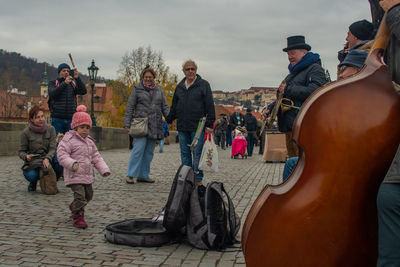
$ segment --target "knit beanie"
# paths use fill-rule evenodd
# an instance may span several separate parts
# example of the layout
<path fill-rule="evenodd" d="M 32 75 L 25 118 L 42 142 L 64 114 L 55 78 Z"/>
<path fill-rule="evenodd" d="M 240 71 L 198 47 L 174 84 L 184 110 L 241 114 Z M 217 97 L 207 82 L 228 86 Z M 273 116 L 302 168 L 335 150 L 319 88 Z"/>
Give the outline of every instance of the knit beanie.
<path fill-rule="evenodd" d="M 58 69 L 58 73 L 60 73 L 62 69 L 66 68 L 71 69 L 69 65 L 65 63 L 62 63 L 58 66 L 57 71 Z"/>
<path fill-rule="evenodd" d="M 74 129 L 79 126 L 82 125 L 88 125 L 91 129 L 92 125 L 92 121 L 88 113 L 86 113 L 87 108 L 83 105 L 79 105 L 76 109 L 77 112 L 73 115 L 71 123 L 71 128 Z"/>
<path fill-rule="evenodd" d="M 373 39 L 372 34 L 374 30 L 374 27 L 372 23 L 364 19 L 365 20 L 362 20 L 352 23 L 349 27 L 350 32 L 357 38 L 361 40 L 370 40 L 372 37 Z"/>

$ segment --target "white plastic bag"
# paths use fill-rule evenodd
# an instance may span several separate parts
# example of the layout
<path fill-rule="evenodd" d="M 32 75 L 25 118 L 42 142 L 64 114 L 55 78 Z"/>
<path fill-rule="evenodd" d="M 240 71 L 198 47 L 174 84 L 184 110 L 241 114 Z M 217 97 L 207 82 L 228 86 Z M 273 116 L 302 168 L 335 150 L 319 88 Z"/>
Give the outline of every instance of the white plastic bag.
<path fill-rule="evenodd" d="M 217 146 L 215 145 L 213 136 L 210 134 L 208 134 L 208 137 L 205 142 L 202 151 L 199 163 L 199 167 L 198 168 L 202 170 L 207 170 L 217 172 L 218 170 L 218 155 Z"/>

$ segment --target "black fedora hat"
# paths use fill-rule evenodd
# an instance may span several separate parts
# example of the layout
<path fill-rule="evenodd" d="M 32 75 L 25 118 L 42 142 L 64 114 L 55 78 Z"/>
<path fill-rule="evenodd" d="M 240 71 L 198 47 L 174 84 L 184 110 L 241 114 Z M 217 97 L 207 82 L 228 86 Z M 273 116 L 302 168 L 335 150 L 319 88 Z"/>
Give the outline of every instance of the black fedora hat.
<path fill-rule="evenodd" d="M 285 52 L 289 51 L 287 50 L 298 49 L 304 49 L 308 51 L 312 50 L 311 49 L 311 46 L 305 43 L 305 37 L 300 35 L 295 35 L 297 36 L 291 36 L 287 38 L 287 47 L 282 50 Z"/>

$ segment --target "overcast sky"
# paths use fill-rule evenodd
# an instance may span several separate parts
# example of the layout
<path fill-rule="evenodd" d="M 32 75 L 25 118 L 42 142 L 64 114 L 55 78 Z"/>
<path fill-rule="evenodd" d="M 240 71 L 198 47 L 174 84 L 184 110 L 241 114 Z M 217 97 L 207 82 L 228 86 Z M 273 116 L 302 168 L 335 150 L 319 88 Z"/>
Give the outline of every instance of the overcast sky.
<path fill-rule="evenodd" d="M 288 62 L 286 53 L 282 52 L 282 48 L 286 47 L 287 37 L 293 35 L 305 35 L 307 43 L 312 46 L 312 51 L 320 54 L 324 67 L 328 69 L 332 76 L 336 78 L 337 51 L 343 48 L 349 24 L 360 19 L 371 19 L 368 0 L 285 0 L 281 1 L 261 0 L 151 0 L 144 1 L 136 0 L 71 0 L 65 1 L 47 0 L 0 0 L 0 49 L 16 52 L 28 57 L 35 58 L 40 62 L 47 62 L 56 66 L 63 61 L 69 63 L 68 53 L 72 53 L 78 69 L 86 74 L 92 58 L 100 69 L 99 75 L 112 79 L 117 78 L 117 71 L 123 55 L 134 48 L 151 46 L 155 51 L 161 51 L 166 63 L 174 73 L 178 74 L 179 79 L 184 78 L 180 67 L 183 61 L 190 58 L 198 63 L 198 74 L 209 81 L 213 90 L 235 91 L 253 86 L 261 86 L 276 87 L 288 72 Z"/>

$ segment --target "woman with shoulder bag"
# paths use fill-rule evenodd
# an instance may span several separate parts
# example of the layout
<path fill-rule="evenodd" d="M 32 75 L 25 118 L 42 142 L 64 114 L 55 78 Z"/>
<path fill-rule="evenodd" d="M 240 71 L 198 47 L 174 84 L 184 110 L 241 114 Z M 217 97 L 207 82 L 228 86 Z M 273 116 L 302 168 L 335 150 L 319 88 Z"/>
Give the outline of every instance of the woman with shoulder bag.
<path fill-rule="evenodd" d="M 29 119 L 28 117 L 29 125 L 21 132 L 21 140 L 19 152 L 19 156 L 24 162 L 22 168 L 24 176 L 29 183 L 28 190 L 29 192 L 36 191 L 37 183 L 40 177 L 41 173 L 45 175 L 49 173 L 49 172 L 54 173 L 52 169 L 51 163 L 56 151 L 56 135 L 54 127 L 47 125 L 44 114 L 44 110 L 35 104 L 29 111 Z"/>
<path fill-rule="evenodd" d="M 163 92 L 155 83 L 156 73 L 152 68 L 146 67 L 141 74 L 141 82 L 134 87 L 130 96 L 125 113 L 124 124 L 124 128 L 135 138 L 134 145 L 129 161 L 126 182 L 130 184 L 134 184 L 134 178 L 137 178 L 137 182 L 142 182 L 153 183 L 154 179 L 149 178 L 150 168 L 151 162 L 153 158 L 156 140 L 163 140 L 164 134 L 162 124 L 162 114 L 166 118 L 169 112 L 169 108 Z"/>

